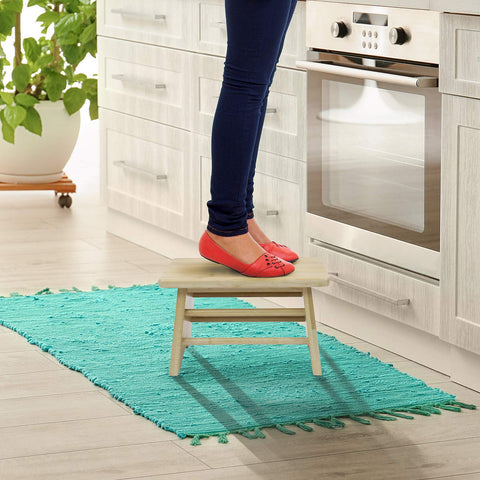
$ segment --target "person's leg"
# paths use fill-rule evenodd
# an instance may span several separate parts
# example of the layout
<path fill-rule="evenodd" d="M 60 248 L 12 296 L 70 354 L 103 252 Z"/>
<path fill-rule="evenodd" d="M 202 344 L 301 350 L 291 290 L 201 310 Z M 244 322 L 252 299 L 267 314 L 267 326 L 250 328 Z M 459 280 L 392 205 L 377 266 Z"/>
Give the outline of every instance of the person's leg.
<path fill-rule="evenodd" d="M 210 237 L 230 254 L 244 263 L 251 263 L 265 252 L 248 233 L 247 215 L 245 202 L 247 185 L 253 151 L 255 147 L 263 102 L 277 58 L 279 46 L 282 41 L 289 16 L 292 0 L 225 0 L 228 42 L 222 86 L 213 124 L 211 141 L 212 153 L 211 199 L 207 203 L 209 214 L 207 229 Z"/>
<path fill-rule="evenodd" d="M 274 68 L 272 70 L 268 87 L 266 90 L 261 109 L 261 113 L 251 160 L 247 185 L 247 193 L 245 201 L 247 213 L 247 220 L 254 218 L 253 208 L 254 209 L 253 199 L 254 183 L 254 178 L 259 146 L 265 118 L 270 88 L 273 81 L 279 59 L 283 49 L 285 37 L 297 4 L 297 0 L 291 0 L 291 5 L 287 21 L 279 47 Z M 268 238 L 263 234 L 262 243 L 269 242 Z M 262 231 L 257 233 L 262 237 Z M 250 221 L 248 225 L 250 230 Z M 256 223 L 252 222 L 256 227 Z"/>

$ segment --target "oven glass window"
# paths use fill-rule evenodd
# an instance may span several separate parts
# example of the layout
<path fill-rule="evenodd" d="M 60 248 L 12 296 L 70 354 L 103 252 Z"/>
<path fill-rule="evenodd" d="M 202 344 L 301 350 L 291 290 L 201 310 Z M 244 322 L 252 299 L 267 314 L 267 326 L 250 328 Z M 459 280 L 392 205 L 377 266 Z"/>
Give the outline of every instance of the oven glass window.
<path fill-rule="evenodd" d="M 316 115 L 317 127 L 321 134 L 319 138 L 321 145 L 321 203 L 326 206 L 374 220 L 423 233 L 425 226 L 425 128 L 426 108 L 424 95 L 379 88 L 375 81 L 367 80 L 361 85 L 323 79 L 321 83 L 321 106 Z"/>

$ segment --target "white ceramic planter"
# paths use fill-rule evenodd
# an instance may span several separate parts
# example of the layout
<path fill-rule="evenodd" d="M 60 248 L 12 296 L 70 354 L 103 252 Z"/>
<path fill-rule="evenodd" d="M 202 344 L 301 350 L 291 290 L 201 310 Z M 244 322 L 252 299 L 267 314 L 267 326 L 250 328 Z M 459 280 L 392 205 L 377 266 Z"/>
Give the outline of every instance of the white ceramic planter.
<path fill-rule="evenodd" d="M 64 168 L 70 157 L 77 141 L 79 133 L 81 117 L 79 110 L 70 116 L 65 109 L 62 101 L 50 102 L 52 101 L 41 101 L 35 106 L 41 117 L 43 129 L 41 137 L 20 126 L 15 130 L 15 144 L 7 143 L 0 134 L 0 182 L 13 183 L 40 183 L 53 182 L 61 179 Z"/>

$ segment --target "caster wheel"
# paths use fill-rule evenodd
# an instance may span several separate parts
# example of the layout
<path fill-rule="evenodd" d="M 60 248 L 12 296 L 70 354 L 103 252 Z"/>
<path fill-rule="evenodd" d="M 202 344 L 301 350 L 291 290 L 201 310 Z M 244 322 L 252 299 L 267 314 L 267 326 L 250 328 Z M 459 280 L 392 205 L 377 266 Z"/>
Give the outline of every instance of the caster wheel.
<path fill-rule="evenodd" d="M 58 202 L 60 206 L 60 207 L 64 208 L 65 207 L 70 208 L 70 207 L 72 204 L 72 198 L 67 194 L 63 194 L 58 198 Z"/>

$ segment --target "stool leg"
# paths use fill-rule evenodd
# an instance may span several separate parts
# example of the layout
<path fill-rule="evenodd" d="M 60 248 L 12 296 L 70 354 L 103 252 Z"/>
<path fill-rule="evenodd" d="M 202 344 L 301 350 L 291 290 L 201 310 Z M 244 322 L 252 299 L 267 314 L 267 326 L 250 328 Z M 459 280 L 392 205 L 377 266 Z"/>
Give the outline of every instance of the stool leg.
<path fill-rule="evenodd" d="M 308 343 L 311 359 L 312 369 L 313 375 L 318 376 L 322 375 L 320 356 L 319 350 L 317 333 L 314 312 L 314 308 L 312 292 L 310 287 L 303 289 L 303 293 L 305 312 L 306 324 Z"/>
<path fill-rule="evenodd" d="M 183 339 L 186 335 L 191 336 L 191 322 L 184 320 L 185 312 L 185 308 L 193 308 L 193 297 L 187 295 L 187 290 L 178 288 L 177 293 L 175 319 L 172 346 L 169 376 L 177 376 L 180 370 L 185 348 L 183 344 Z"/>

